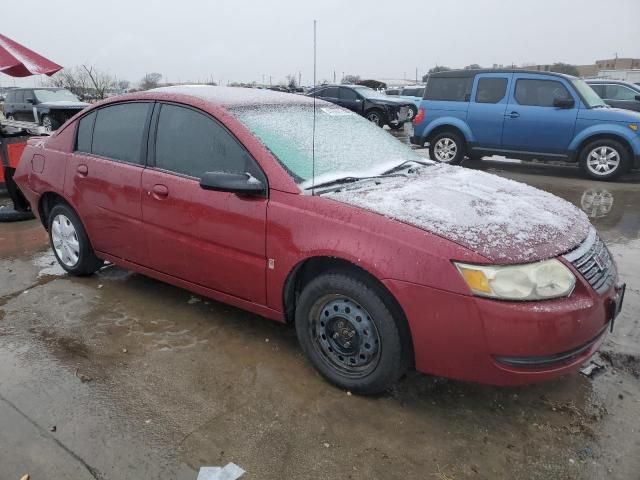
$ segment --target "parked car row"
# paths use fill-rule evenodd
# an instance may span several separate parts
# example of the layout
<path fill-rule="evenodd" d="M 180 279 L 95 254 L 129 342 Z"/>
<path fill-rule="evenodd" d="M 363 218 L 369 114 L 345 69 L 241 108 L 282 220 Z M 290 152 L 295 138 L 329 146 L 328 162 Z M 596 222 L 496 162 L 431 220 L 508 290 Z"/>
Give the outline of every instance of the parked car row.
<path fill-rule="evenodd" d="M 623 81 L 599 79 L 590 79 L 585 81 L 606 103 L 612 107 L 626 109 L 640 112 L 640 85 Z"/>
<path fill-rule="evenodd" d="M 429 78 L 419 112 L 414 121 L 414 133 L 411 137 L 411 143 L 421 146 L 428 144 L 431 158 L 444 163 L 459 164 L 467 157 L 473 160 L 489 155 L 502 155 L 518 159 L 560 160 L 579 164 L 589 177 L 599 180 L 612 180 L 631 169 L 640 167 L 640 113 L 609 107 L 591 87 L 608 89 L 622 85 L 607 83 L 589 85 L 578 78 L 556 73 L 515 70 L 463 70 L 433 74 Z"/>

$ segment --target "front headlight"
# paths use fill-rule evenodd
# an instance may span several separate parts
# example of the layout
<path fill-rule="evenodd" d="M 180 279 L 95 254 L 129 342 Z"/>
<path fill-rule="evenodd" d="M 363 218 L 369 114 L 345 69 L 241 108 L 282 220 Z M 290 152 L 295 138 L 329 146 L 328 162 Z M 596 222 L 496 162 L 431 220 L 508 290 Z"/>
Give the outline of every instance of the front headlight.
<path fill-rule="evenodd" d="M 576 279 L 572 272 L 561 262 L 555 259 L 535 263 L 519 265 L 501 266 L 495 266 L 473 265 L 454 262 L 461 275 L 474 294 L 481 296 L 506 300 L 538 300 L 555 298 L 567 296 L 573 291 Z"/>

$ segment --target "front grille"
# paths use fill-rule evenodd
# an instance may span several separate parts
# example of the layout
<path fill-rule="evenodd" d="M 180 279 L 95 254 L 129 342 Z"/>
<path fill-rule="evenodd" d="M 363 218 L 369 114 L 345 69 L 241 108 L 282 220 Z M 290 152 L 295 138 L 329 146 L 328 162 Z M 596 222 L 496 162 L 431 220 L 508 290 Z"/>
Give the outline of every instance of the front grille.
<path fill-rule="evenodd" d="M 616 268 L 612 257 L 606 245 L 598 235 L 594 229 L 592 229 L 586 239 L 579 247 L 564 256 L 580 273 L 598 293 L 603 293 L 612 285 L 616 278 Z"/>

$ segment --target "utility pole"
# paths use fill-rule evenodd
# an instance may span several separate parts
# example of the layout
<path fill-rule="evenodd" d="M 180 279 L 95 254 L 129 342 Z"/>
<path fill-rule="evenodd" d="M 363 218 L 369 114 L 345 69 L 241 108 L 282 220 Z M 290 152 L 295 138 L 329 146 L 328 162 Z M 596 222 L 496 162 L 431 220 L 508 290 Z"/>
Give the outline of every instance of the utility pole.
<path fill-rule="evenodd" d="M 272 77 L 273 76 L 269 75 L 269 85 L 272 86 Z"/>
<path fill-rule="evenodd" d="M 418 67 L 416 67 L 415 72 L 415 83 L 418 84 Z"/>
<path fill-rule="evenodd" d="M 336 81 L 336 72 L 334 69 L 333 74 L 333 82 L 335 85 Z"/>
<path fill-rule="evenodd" d="M 299 71 L 298 82 L 298 87 L 301 87 L 301 71 Z"/>

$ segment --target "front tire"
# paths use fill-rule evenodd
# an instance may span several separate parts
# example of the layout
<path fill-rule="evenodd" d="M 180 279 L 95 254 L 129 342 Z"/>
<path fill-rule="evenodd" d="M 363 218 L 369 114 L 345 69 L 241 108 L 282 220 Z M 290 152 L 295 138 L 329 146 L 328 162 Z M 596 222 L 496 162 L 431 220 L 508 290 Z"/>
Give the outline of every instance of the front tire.
<path fill-rule="evenodd" d="M 410 349 L 403 340 L 397 319 L 392 314 L 379 291 L 366 280 L 343 273 L 337 272 L 324 274 L 311 281 L 303 290 L 298 301 L 295 320 L 298 339 L 307 358 L 323 377 L 340 388 L 362 394 L 375 394 L 388 389 L 404 374 L 409 365 Z"/>
<path fill-rule="evenodd" d="M 583 171 L 592 179 L 605 181 L 614 180 L 629 170 L 629 155 L 626 148 L 618 141 L 611 139 L 604 139 L 591 142 L 584 147 L 580 154 L 580 165 Z"/>
<path fill-rule="evenodd" d="M 447 131 L 436 134 L 429 142 L 429 155 L 431 159 L 440 163 L 444 163 L 454 165 L 459 165 L 464 160 L 466 152 L 464 141 L 457 133 Z"/>
<path fill-rule="evenodd" d="M 387 123 L 383 112 L 377 109 L 373 109 L 366 112 L 365 117 L 370 121 L 379 127 L 383 127 Z"/>
<path fill-rule="evenodd" d="M 51 247 L 61 267 L 72 275 L 81 276 L 91 275 L 102 267 L 105 262 L 96 256 L 82 223 L 76 213 L 70 206 L 60 203 L 53 207 L 48 217 L 49 225 L 49 235 Z"/>

